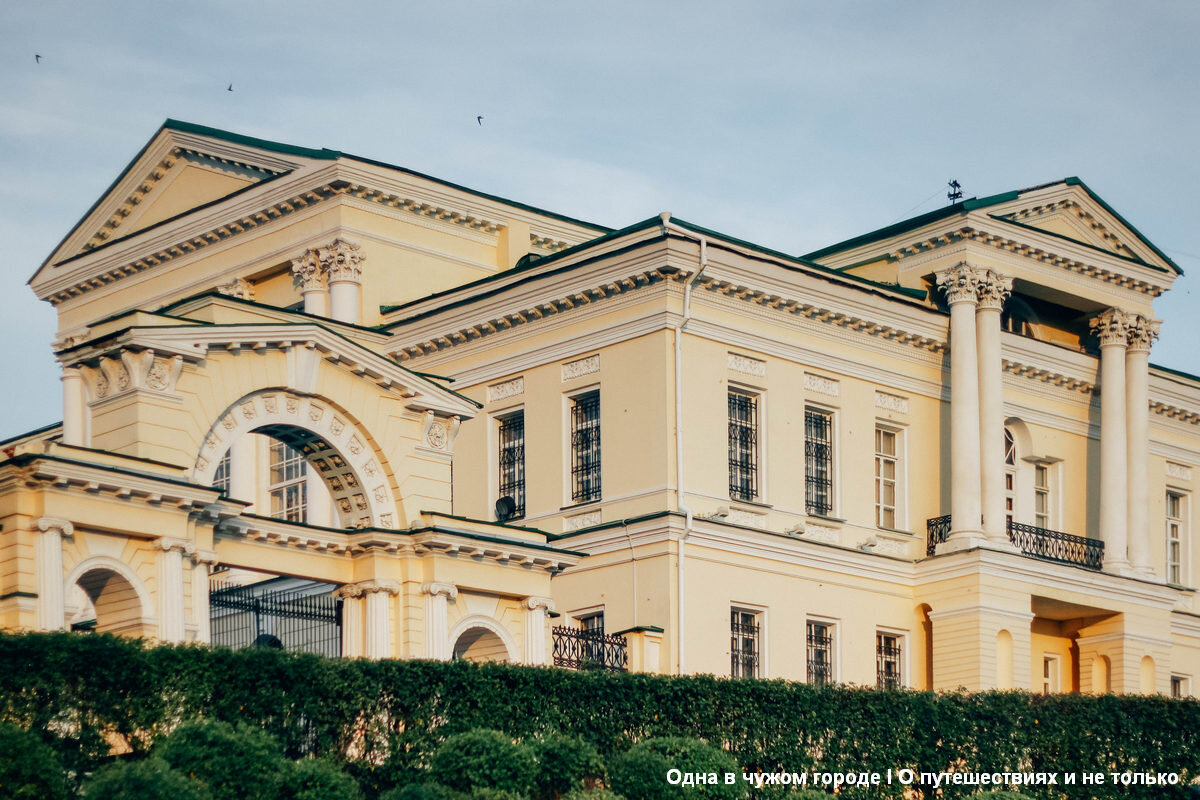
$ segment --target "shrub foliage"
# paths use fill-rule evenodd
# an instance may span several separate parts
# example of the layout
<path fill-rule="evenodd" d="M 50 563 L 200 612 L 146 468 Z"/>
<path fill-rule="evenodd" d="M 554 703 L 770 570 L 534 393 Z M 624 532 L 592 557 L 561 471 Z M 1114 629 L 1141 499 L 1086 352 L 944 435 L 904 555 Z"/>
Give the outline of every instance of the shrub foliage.
<path fill-rule="evenodd" d="M 54 749 L 68 775 L 88 775 L 110 760 L 114 742 L 128 748 L 135 760 L 184 719 L 197 717 L 249 725 L 274 737 L 289 760 L 308 755 L 328 756 L 347 766 L 371 796 L 393 787 L 429 781 L 435 754 L 449 737 L 476 729 L 499 730 L 508 742 L 530 743 L 554 734 L 581 738 L 613 766 L 614 756 L 649 738 L 696 737 L 728 753 L 740 768 L 751 772 L 884 772 L 903 768 L 933 772 L 1179 772 L 1185 784 L 1200 775 L 1200 703 L 1153 696 L 1044 696 L 1010 692 L 936 694 L 837 687 L 820 689 L 799 683 L 562 670 L 460 662 L 336 660 L 266 649 L 236 651 L 193 646 L 148 646 L 138 641 L 98 635 L 0 634 L 0 719 L 33 732 Z M 1134 797 L 1129 787 L 1060 786 L 1023 789 L 1026 795 L 1051 798 Z M 897 797 L 899 786 L 844 791 L 842 797 Z M 944 786 L 946 798 L 969 796 L 980 787 Z"/>

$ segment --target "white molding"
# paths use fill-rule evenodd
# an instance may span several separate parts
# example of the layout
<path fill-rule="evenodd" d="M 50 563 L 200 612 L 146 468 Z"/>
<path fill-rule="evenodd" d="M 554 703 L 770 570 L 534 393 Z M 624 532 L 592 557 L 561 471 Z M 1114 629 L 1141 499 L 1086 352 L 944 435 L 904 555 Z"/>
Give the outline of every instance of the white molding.
<path fill-rule="evenodd" d="M 1027 627 L 1035 617 L 1034 613 L 983 604 L 975 604 L 950 609 L 930 610 L 927 615 L 931 621 L 948 620 L 966 616 L 980 616 L 984 615 L 1004 617 Z"/>
<path fill-rule="evenodd" d="M 1078 646 L 1083 646 L 1115 642 L 1125 643 L 1132 642 L 1170 650 L 1173 643 L 1168 639 L 1127 632 L 1113 632 L 1088 636 L 1078 636 L 1076 642 Z"/>

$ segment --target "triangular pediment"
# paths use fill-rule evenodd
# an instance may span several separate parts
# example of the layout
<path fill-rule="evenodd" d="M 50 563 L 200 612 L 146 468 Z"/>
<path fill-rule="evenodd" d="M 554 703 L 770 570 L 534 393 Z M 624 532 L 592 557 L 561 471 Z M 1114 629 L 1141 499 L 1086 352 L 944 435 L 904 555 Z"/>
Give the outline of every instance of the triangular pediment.
<path fill-rule="evenodd" d="M 335 152 L 287 146 L 169 119 L 62 241 L 38 271 L 89 252 L 241 193 L 256 185 L 315 162 L 337 157 Z"/>
<path fill-rule="evenodd" d="M 1127 259 L 1131 259 L 1159 269 L 1177 272 L 1176 265 L 1077 178 L 1070 178 L 1063 181 L 1023 191 L 1014 199 L 989 207 L 983 212 L 994 218 L 1035 229 Z"/>

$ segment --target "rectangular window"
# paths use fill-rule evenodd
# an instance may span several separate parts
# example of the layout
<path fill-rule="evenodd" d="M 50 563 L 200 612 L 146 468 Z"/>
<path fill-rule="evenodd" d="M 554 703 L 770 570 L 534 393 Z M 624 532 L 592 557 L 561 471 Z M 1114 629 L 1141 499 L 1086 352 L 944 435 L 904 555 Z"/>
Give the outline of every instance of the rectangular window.
<path fill-rule="evenodd" d="M 583 503 L 601 499 L 601 455 L 600 398 L 599 391 L 592 391 L 572 398 L 571 403 L 571 498 L 574 503 Z"/>
<path fill-rule="evenodd" d="M 516 412 L 500 419 L 498 431 L 498 469 L 499 473 L 498 498 L 512 498 L 513 510 L 510 518 L 522 518 L 525 514 L 525 429 L 523 412 Z"/>
<path fill-rule="evenodd" d="M 1167 575 L 1168 583 L 1181 586 L 1185 578 L 1183 572 L 1186 525 L 1186 495 L 1168 490 L 1166 497 L 1166 509 Z"/>
<path fill-rule="evenodd" d="M 760 673 L 761 634 L 760 613 L 734 608 L 731 612 L 730 622 L 731 626 L 731 677 L 758 677 Z"/>
<path fill-rule="evenodd" d="M 272 517 L 291 521 L 306 522 L 307 512 L 306 475 L 307 471 L 305 458 L 300 452 L 282 442 L 272 441 L 270 448 L 270 481 L 269 492 Z"/>
<path fill-rule="evenodd" d="M 231 451 L 227 449 L 218 462 L 214 476 L 212 486 L 220 490 L 222 495 L 228 496 L 231 490 Z"/>
<path fill-rule="evenodd" d="M 1042 693 L 1046 695 L 1059 692 L 1059 659 L 1055 656 L 1046 655 L 1043 659 L 1043 680 Z"/>
<path fill-rule="evenodd" d="M 1176 699 L 1183 699 L 1190 696 L 1190 691 L 1189 680 L 1186 676 L 1176 675 L 1172 675 L 1170 681 L 1171 698 Z"/>
<path fill-rule="evenodd" d="M 758 500 L 758 472 L 759 400 L 758 396 L 738 391 L 729 391 L 728 396 L 728 461 L 730 498 L 734 500 L 753 501 Z"/>
<path fill-rule="evenodd" d="M 1049 466 L 1044 464 L 1036 464 L 1034 474 L 1035 526 L 1044 529 L 1050 529 L 1051 525 L 1050 504 L 1050 491 Z"/>
<path fill-rule="evenodd" d="M 828 516 L 832 516 L 834 491 L 833 478 L 833 413 L 806 407 L 805 414 L 806 505 L 807 513 Z"/>
<path fill-rule="evenodd" d="M 818 686 L 830 685 L 834 680 L 834 628 L 831 624 L 809 620 L 807 624 L 807 673 L 809 683 Z"/>
<path fill-rule="evenodd" d="M 877 662 L 877 687 L 883 689 L 894 689 L 902 686 L 901 662 L 901 635 L 878 632 L 876 636 Z"/>
<path fill-rule="evenodd" d="M 897 431 L 877 427 L 875 431 L 875 501 L 877 526 L 892 529 L 897 528 L 897 490 L 899 459 Z"/>

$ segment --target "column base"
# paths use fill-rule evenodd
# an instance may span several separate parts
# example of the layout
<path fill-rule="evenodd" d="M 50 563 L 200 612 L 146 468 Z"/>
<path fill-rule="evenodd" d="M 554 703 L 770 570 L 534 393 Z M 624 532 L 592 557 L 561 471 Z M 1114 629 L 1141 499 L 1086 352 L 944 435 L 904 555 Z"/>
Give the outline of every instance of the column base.
<path fill-rule="evenodd" d="M 980 546 L 986 549 L 1014 554 L 1021 554 L 1021 550 L 1010 541 L 1006 539 L 996 539 L 988 537 Z"/>
<path fill-rule="evenodd" d="M 988 541 L 982 531 L 974 530 L 951 532 L 946 541 L 940 543 L 936 546 L 935 553 L 937 555 L 975 549 L 986 546 Z"/>
<path fill-rule="evenodd" d="M 1103 572 L 1113 574 L 1124 577 L 1139 577 L 1138 573 L 1127 560 L 1105 559 L 1103 566 Z"/>

